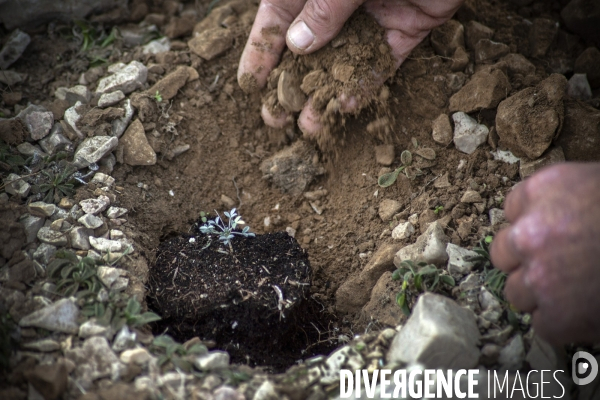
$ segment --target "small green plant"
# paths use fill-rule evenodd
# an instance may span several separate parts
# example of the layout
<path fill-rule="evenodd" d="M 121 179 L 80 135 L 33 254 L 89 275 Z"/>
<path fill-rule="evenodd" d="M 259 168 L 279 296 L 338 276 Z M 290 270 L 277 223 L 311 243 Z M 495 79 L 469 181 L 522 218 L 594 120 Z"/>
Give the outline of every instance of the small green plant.
<path fill-rule="evenodd" d="M 434 210 L 434 214 L 438 214 L 444 210 L 444 207 L 442 206 L 436 206 Z"/>
<path fill-rule="evenodd" d="M 163 99 L 162 96 L 158 90 L 157 90 L 155 94 L 153 96 L 154 100 L 158 103 L 161 103 Z"/>
<path fill-rule="evenodd" d="M 225 217 L 229 220 L 226 226 L 224 222 L 216 210 L 217 217 L 213 220 L 209 220 L 203 225 L 199 227 L 200 232 L 204 234 L 213 234 L 219 236 L 219 241 L 226 245 L 230 246 L 231 242 L 235 235 L 238 235 L 246 237 L 255 237 L 254 233 L 249 232 L 250 227 L 248 226 L 244 227 L 241 231 L 236 231 L 237 226 L 241 221 L 241 216 L 238 215 L 235 207 L 229 212 L 224 212 Z"/>
<path fill-rule="evenodd" d="M 406 316 L 410 315 L 411 311 L 409 304 L 413 302 L 414 298 L 420 293 L 428 291 L 435 291 L 440 284 L 446 285 L 451 287 L 455 286 L 455 281 L 451 276 L 440 273 L 440 271 L 435 265 L 422 262 L 416 264 L 410 260 L 406 260 L 401 263 L 399 268 L 392 273 L 392 280 L 403 280 L 402 286 L 400 291 L 396 297 L 396 301 Z"/>
<path fill-rule="evenodd" d="M 57 203 L 61 197 L 67 197 L 72 196 L 75 192 L 74 188 L 77 181 L 74 177 L 74 174 L 78 171 L 75 167 L 67 163 L 60 162 L 54 167 L 42 170 L 43 183 L 34 186 L 34 192 L 44 194 L 43 201 L 49 203 Z"/>
<path fill-rule="evenodd" d="M 86 257 L 80 259 L 72 252 L 64 250 L 60 250 L 55 255 L 55 259 L 48 265 L 47 274 L 50 278 L 56 280 L 56 291 L 65 296 L 76 296 L 80 298 L 97 294 L 103 286 L 97 275 L 97 270 L 98 262 L 92 258 Z"/>
<path fill-rule="evenodd" d="M 86 51 L 90 49 L 93 45 L 96 39 L 97 32 L 92 26 L 85 21 L 79 20 L 74 20 L 75 25 L 73 28 L 73 35 L 81 39 L 82 43 L 82 51 Z"/>
<path fill-rule="evenodd" d="M 207 353 L 208 349 L 202 343 L 197 343 L 188 348 L 177 342 L 171 337 L 168 335 L 165 334 L 155 337 L 150 347 L 151 352 L 158 356 L 157 364 L 162 367 L 166 366 L 169 361 L 177 368 L 188 373 L 192 371 L 193 366 L 189 359 L 189 356 L 199 356 Z"/>
<path fill-rule="evenodd" d="M 420 171 L 414 172 L 414 168 L 410 167 L 412 163 L 412 153 L 408 150 L 404 150 L 401 154 L 401 164 L 403 165 L 391 172 L 383 174 L 378 178 L 378 185 L 383 188 L 388 187 L 395 183 L 400 173 L 404 172 L 406 176 L 410 179 L 414 179 Z"/>
<path fill-rule="evenodd" d="M 153 312 L 141 312 L 141 304 L 134 298 L 129 298 L 123 293 L 117 293 L 110 291 L 108 301 L 103 302 L 99 301 L 95 298 L 90 298 L 82 308 L 82 313 L 89 318 L 94 316 L 100 324 L 106 326 L 110 326 L 115 331 L 119 331 L 125 324 L 133 328 L 142 326 L 152 322 L 158 321 L 162 318 Z"/>
<path fill-rule="evenodd" d="M 480 240 L 476 247 L 472 250 L 479 255 L 468 258 L 467 261 L 474 262 L 477 266 L 479 268 L 483 270 L 484 285 L 493 295 L 506 304 L 506 301 L 504 295 L 504 289 L 508 275 L 493 267 L 491 260 L 490 253 L 490 247 L 494 237 L 489 235 Z"/>
<path fill-rule="evenodd" d="M 22 156 L 17 153 L 5 142 L 0 139 L 0 166 L 7 171 L 12 171 L 17 172 L 18 167 L 22 167 L 26 164 L 26 160 Z"/>

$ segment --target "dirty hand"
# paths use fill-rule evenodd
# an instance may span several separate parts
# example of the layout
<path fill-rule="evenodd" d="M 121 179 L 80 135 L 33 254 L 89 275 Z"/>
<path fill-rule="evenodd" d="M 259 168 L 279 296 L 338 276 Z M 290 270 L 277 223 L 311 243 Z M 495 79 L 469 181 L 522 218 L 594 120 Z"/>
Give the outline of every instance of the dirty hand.
<path fill-rule="evenodd" d="M 506 298 L 519 310 L 532 313 L 534 328 L 540 336 L 555 344 L 564 344 L 577 341 L 590 342 L 600 341 L 600 253 L 600 163 L 587 164 L 564 164 L 547 168 L 537 173 L 514 188 L 506 199 L 505 212 L 511 226 L 499 232 L 493 242 L 491 252 L 492 262 L 496 267 L 509 274 L 505 290 Z"/>
<path fill-rule="evenodd" d="M 238 81 L 245 91 L 257 90 L 265 86 L 269 73 L 278 65 L 282 53 L 286 45 L 294 52 L 300 54 L 312 53 L 325 45 L 337 35 L 353 12 L 363 3 L 365 8 L 386 30 L 386 36 L 398 68 L 413 49 L 425 38 L 432 28 L 439 26 L 449 20 L 464 0 L 274 0 L 262 0 L 247 43 L 241 58 L 238 71 Z M 298 122 L 305 135 L 310 137 L 317 132 L 320 126 L 317 116 L 310 106 L 310 99 L 300 114 Z M 262 115 L 266 124 L 275 127 L 281 127 L 286 123 L 287 115 L 273 117 L 263 106 Z M 347 106 L 341 109 L 352 110 L 352 99 L 347 99 Z M 253 77 L 252 84 L 248 84 L 248 77 Z M 389 77 L 382 77 L 382 83 Z"/>

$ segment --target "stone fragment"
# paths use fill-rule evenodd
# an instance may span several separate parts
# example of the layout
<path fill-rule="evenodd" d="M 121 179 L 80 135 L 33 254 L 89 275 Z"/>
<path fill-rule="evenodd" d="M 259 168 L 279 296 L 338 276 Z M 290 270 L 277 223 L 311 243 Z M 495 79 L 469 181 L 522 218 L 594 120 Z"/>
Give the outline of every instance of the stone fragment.
<path fill-rule="evenodd" d="M 20 112 L 17 116 L 24 124 L 32 141 L 36 141 L 42 139 L 48 135 L 54 123 L 54 115 L 43 107 L 31 104 L 29 106 Z"/>
<path fill-rule="evenodd" d="M 20 143 L 17 147 L 17 151 L 21 154 L 25 156 L 25 158 L 30 157 L 38 157 L 38 158 L 47 156 L 39 147 L 28 142 Z"/>
<path fill-rule="evenodd" d="M 187 36 L 192 33 L 195 25 L 195 18 L 178 17 L 174 16 L 170 18 L 170 19 L 167 25 L 163 27 L 163 31 L 167 38 L 171 39 L 175 39 L 183 36 Z"/>
<path fill-rule="evenodd" d="M 69 104 L 69 106 L 72 106 L 78 102 L 82 104 L 89 104 L 91 97 L 91 93 L 87 87 L 83 85 L 76 85 L 76 86 L 66 89 L 65 94 L 65 99 Z"/>
<path fill-rule="evenodd" d="M 415 229 L 411 222 L 405 222 L 399 224 L 393 229 L 392 234 L 392 238 L 398 240 L 408 239 L 411 235 L 415 233 Z"/>
<path fill-rule="evenodd" d="M 560 134 L 554 143 L 563 149 L 565 159 L 569 161 L 577 161 L 584 162 L 597 160 L 597 155 L 600 150 L 600 110 L 582 102 L 567 98 L 565 101 L 565 110 L 564 123 Z"/>
<path fill-rule="evenodd" d="M 151 41 L 142 47 L 143 54 L 157 54 L 166 52 L 170 50 L 171 46 L 170 41 L 168 37 L 162 37 L 162 38 Z"/>
<path fill-rule="evenodd" d="M 505 99 L 512 89 L 508 79 L 502 71 L 497 69 L 484 69 L 474 74 L 467 84 L 450 98 L 449 108 L 451 112 L 460 111 L 467 113 L 494 108 L 504 99 Z"/>
<path fill-rule="evenodd" d="M 219 27 L 208 29 L 196 36 L 188 42 L 188 46 L 193 53 L 208 61 L 213 59 L 227 51 L 233 44 L 233 36 L 230 30 Z"/>
<path fill-rule="evenodd" d="M 109 175 L 105 174 L 101 172 L 97 172 L 94 176 L 91 181 L 91 183 L 95 183 L 109 188 L 112 187 L 115 182 L 115 179 Z"/>
<path fill-rule="evenodd" d="M 479 203 L 483 201 L 482 197 L 481 196 L 477 191 L 471 190 L 467 190 L 462 196 L 460 201 L 464 203 Z"/>
<path fill-rule="evenodd" d="M 402 204 L 398 201 L 390 199 L 383 199 L 379 205 L 379 216 L 383 222 L 387 222 L 402 208 Z"/>
<path fill-rule="evenodd" d="M 112 135 L 118 138 L 124 133 L 130 122 L 132 118 L 135 111 L 131 103 L 131 99 L 127 99 L 124 103 L 125 115 L 121 118 L 113 120 L 111 124 Z"/>
<path fill-rule="evenodd" d="M 475 61 L 478 63 L 482 63 L 494 61 L 506 55 L 510 52 L 510 48 L 505 44 L 497 42 L 487 39 L 481 39 L 476 43 L 475 48 Z"/>
<path fill-rule="evenodd" d="M 84 213 L 91 214 L 95 215 L 105 210 L 110 204 L 110 200 L 106 195 L 101 195 L 97 198 L 92 198 L 83 200 L 79 202 L 79 204 Z"/>
<path fill-rule="evenodd" d="M 505 213 L 504 215 L 504 210 L 496 208 L 493 208 L 489 210 L 489 214 L 490 224 L 492 226 L 496 226 L 502 223 L 506 222 Z"/>
<path fill-rule="evenodd" d="M 476 150 L 478 146 L 486 142 L 489 131 L 486 125 L 478 124 L 477 121 L 461 111 L 453 114 L 454 125 L 455 125 L 453 141 L 457 149 L 466 154 L 471 154 Z"/>
<path fill-rule="evenodd" d="M 448 259 L 448 255 L 446 252 L 446 247 L 449 239 L 445 234 L 439 221 L 435 221 L 430 223 L 426 231 L 418 237 L 415 243 L 404 247 L 397 252 L 394 257 L 394 266 L 399 267 L 403 260 L 411 260 L 416 263 L 423 261 L 424 262 L 439 265 L 444 264 Z"/>
<path fill-rule="evenodd" d="M 152 356 L 149 351 L 144 348 L 137 348 L 131 349 L 126 350 L 121 353 L 120 358 L 121 362 L 126 364 L 133 363 L 138 365 L 143 366 L 147 365 L 150 360 L 151 360 Z"/>
<path fill-rule="evenodd" d="M 79 325 L 77 319 L 79 315 L 79 311 L 72 298 L 65 298 L 45 307 L 26 316 L 19 321 L 20 327 L 35 327 L 44 329 L 55 332 L 62 332 L 72 334 L 76 334 L 79 329 Z"/>
<path fill-rule="evenodd" d="M 589 38 L 596 41 L 596 45 L 600 46 L 600 5 L 597 1 L 581 0 L 571 0 L 562 10 L 560 14 L 568 29 L 578 34 L 583 38 Z"/>
<path fill-rule="evenodd" d="M 45 217 L 49 217 L 53 215 L 57 208 L 56 205 L 47 203 L 40 201 L 35 201 L 37 202 L 32 202 L 28 205 L 28 209 L 31 214 L 38 216 Z"/>
<path fill-rule="evenodd" d="M 279 102 L 284 109 L 289 112 L 298 112 L 302 110 L 306 101 L 306 96 L 300 88 L 300 81 L 296 79 L 289 73 L 285 71 L 282 71 L 279 77 L 277 89 L 277 97 Z"/>
<path fill-rule="evenodd" d="M 452 62 L 450 66 L 450 69 L 455 72 L 462 71 L 466 68 L 469 63 L 470 59 L 469 54 L 463 47 L 458 47 L 452 56 Z"/>
<path fill-rule="evenodd" d="M 70 240 L 72 248 L 80 250 L 89 250 L 90 248 L 89 237 L 93 235 L 93 231 L 89 229 L 82 227 L 74 227 L 69 233 Z"/>
<path fill-rule="evenodd" d="M 463 248 L 452 243 L 448 243 L 446 249 L 448 256 L 448 261 L 447 268 L 449 273 L 452 274 L 467 275 L 475 267 L 476 263 L 472 261 L 469 261 L 469 258 L 479 256 L 476 252 Z"/>
<path fill-rule="evenodd" d="M 61 345 L 57 341 L 50 339 L 43 339 L 36 341 L 22 344 L 23 349 L 31 350 L 39 352 L 52 352 L 61 349 Z"/>
<path fill-rule="evenodd" d="M 494 30 L 476 21 L 472 20 L 467 23 L 465 28 L 466 44 L 470 49 L 474 50 L 477 43 L 482 39 L 486 39 L 491 40 L 494 34 Z"/>
<path fill-rule="evenodd" d="M 106 214 L 107 217 L 112 219 L 121 217 L 129 211 L 125 208 L 122 208 L 111 206 L 108 210 Z"/>
<path fill-rule="evenodd" d="M 451 299 L 437 294 L 427 293 L 421 295 L 413 309 L 410 317 L 404 326 L 393 340 L 387 355 L 388 362 L 393 362 L 409 364 L 419 363 L 427 368 L 452 369 L 467 369 L 475 367 L 479 359 L 480 352 L 477 346 L 480 335 L 474 315 L 471 311 L 461 307 Z"/>
<path fill-rule="evenodd" d="M 77 367 L 74 372 L 74 377 L 80 387 L 86 390 L 90 389 L 94 381 L 104 378 L 110 378 L 114 381 L 118 379 L 123 366 L 110 347 L 106 338 L 99 336 L 94 336 L 85 340 L 82 346 L 70 349 L 65 351 L 65 356 L 76 364 Z"/>
<path fill-rule="evenodd" d="M 440 114 L 432 123 L 432 136 L 434 141 L 444 146 L 445 146 L 451 143 L 453 139 L 452 128 L 448 115 L 444 114 Z"/>
<path fill-rule="evenodd" d="M 108 93 L 103 93 L 100 97 L 98 101 L 98 107 L 103 108 L 109 107 L 114 105 L 118 103 L 125 98 L 125 94 L 120 90 L 118 90 Z"/>
<path fill-rule="evenodd" d="M 117 280 L 121 277 L 126 275 L 128 271 L 118 268 L 101 266 L 97 268 L 97 273 L 98 277 L 106 287 L 110 289 Z"/>
<path fill-rule="evenodd" d="M 499 60 L 494 66 L 495 67 L 506 71 L 510 77 L 514 76 L 516 74 L 522 75 L 524 77 L 534 74 L 536 70 L 535 65 L 522 55 L 517 53 L 510 53 Z"/>
<path fill-rule="evenodd" d="M 357 312 L 368 302 L 373 288 L 383 273 L 387 271 L 392 271 L 395 269 L 393 261 L 396 253 L 400 247 L 398 244 L 384 244 L 374 253 L 362 271 L 357 275 L 353 275 L 342 284 L 336 292 L 336 309 L 341 312 Z"/>
<path fill-rule="evenodd" d="M 64 121 L 68 127 L 79 139 L 83 139 L 85 136 L 79 129 L 77 126 L 77 123 L 82 117 L 76 109 L 82 105 L 79 101 L 76 104 L 66 110 L 64 114 Z"/>
<path fill-rule="evenodd" d="M 11 65 L 19 59 L 31 41 L 31 39 L 29 35 L 19 29 L 15 29 L 4 42 L 4 46 L 0 52 L 0 70 L 6 70 Z"/>
<path fill-rule="evenodd" d="M 45 218 L 28 214 L 24 214 L 21 218 L 19 222 L 22 224 L 25 229 L 26 237 L 26 244 L 32 243 L 36 240 L 38 232 L 44 226 Z"/>
<path fill-rule="evenodd" d="M 143 125 L 137 118 L 127 129 L 121 139 L 121 145 L 123 149 L 123 162 L 129 165 L 154 165 L 157 159 L 156 154 L 148 142 Z"/>
<path fill-rule="evenodd" d="M 54 246 L 59 247 L 67 245 L 68 241 L 66 236 L 61 232 L 55 231 L 48 227 L 43 227 L 38 231 L 37 236 L 40 241 Z"/>
<path fill-rule="evenodd" d="M 78 222 L 85 226 L 86 228 L 93 229 L 99 228 L 104 223 L 103 219 L 92 214 L 84 214 L 83 216 L 78 219 Z"/>
<path fill-rule="evenodd" d="M 47 265 L 51 260 L 56 252 L 57 248 L 55 246 L 44 243 L 41 243 L 39 247 L 36 250 L 33 255 L 33 259 L 39 262 L 44 265 Z"/>
<path fill-rule="evenodd" d="M 340 374 L 340 370 L 346 365 L 352 370 L 357 370 L 362 368 L 365 364 L 364 360 L 361 354 L 350 346 L 345 346 L 333 352 L 325 361 L 321 370 L 321 377 L 319 381 L 321 385 L 330 385 L 339 380 Z"/>
<path fill-rule="evenodd" d="M 576 73 L 569 79 L 567 89 L 567 94 L 571 97 L 578 100 L 588 100 L 592 98 L 592 91 L 589 83 L 586 74 Z"/>
<path fill-rule="evenodd" d="M 134 60 L 128 64 L 128 65 L 114 73 L 114 74 L 100 80 L 96 92 L 102 94 L 102 93 L 113 92 L 120 89 L 124 94 L 128 94 L 143 87 L 147 79 L 147 68 L 141 63 Z"/>
<path fill-rule="evenodd" d="M 106 326 L 99 323 L 97 321 L 95 318 L 91 318 L 91 319 L 82 324 L 79 329 L 78 336 L 83 339 L 86 339 L 93 336 L 102 336 L 110 340 L 114 334 L 110 326 Z"/>
<path fill-rule="evenodd" d="M 118 252 L 122 250 L 122 243 L 119 241 L 111 240 L 103 238 L 96 238 L 90 235 L 89 239 L 90 245 L 95 249 L 101 252 L 112 252 L 110 253 Z"/>
<path fill-rule="evenodd" d="M 223 369 L 229 367 L 230 357 L 228 353 L 223 351 L 212 351 L 204 355 L 195 358 L 193 362 L 195 367 L 200 371 L 215 370 Z"/>
<path fill-rule="evenodd" d="M 100 159 L 117 147 L 119 141 L 116 137 L 110 136 L 95 136 L 86 139 L 79 145 L 75 153 L 73 164 L 79 169 L 86 167 L 93 163 L 97 163 Z"/>
<path fill-rule="evenodd" d="M 503 370 L 516 371 L 521 368 L 526 356 L 525 351 L 522 335 L 518 334 L 512 338 L 512 339 L 500 352 L 499 356 L 498 361 L 500 365 Z"/>
<path fill-rule="evenodd" d="M 152 96 L 158 92 L 164 101 L 167 101 L 173 98 L 186 83 L 189 77 L 188 66 L 180 66 L 157 82 L 146 92 Z"/>
<path fill-rule="evenodd" d="M 66 391 L 68 386 L 68 379 L 69 373 L 65 361 L 60 361 L 55 363 L 38 365 L 30 370 L 24 372 L 24 376 L 27 380 L 35 389 L 42 398 L 48 400 L 55 400 L 61 398 Z"/>
<path fill-rule="evenodd" d="M 44 151 L 50 155 L 53 155 L 57 152 L 63 150 L 67 150 L 71 148 L 72 142 L 62 134 L 63 130 L 61 125 L 58 123 L 51 128 L 50 134 L 43 139 L 38 142 L 41 147 Z"/>
<path fill-rule="evenodd" d="M 534 174 L 537 171 L 546 166 L 558 163 L 565 162 L 565 156 L 563 151 L 561 147 L 557 146 L 551 148 L 541 157 L 535 160 L 530 160 L 523 158 L 520 163 L 519 174 L 522 180 Z"/>
<path fill-rule="evenodd" d="M 553 20 L 542 18 L 535 18 L 529 32 L 529 47 L 531 56 L 537 58 L 544 57 L 553 43 L 557 35 L 559 27 L 559 23 Z"/>
<path fill-rule="evenodd" d="M 14 86 L 19 83 L 23 81 L 25 75 L 22 75 L 14 71 L 6 70 L 0 70 L 0 82 L 8 86 Z"/>
<path fill-rule="evenodd" d="M 121 352 L 127 349 L 135 346 L 136 342 L 137 336 L 136 332 L 131 332 L 126 324 L 121 329 L 117 334 L 114 340 L 112 348 L 114 352 Z"/>
<path fill-rule="evenodd" d="M 464 48 L 465 44 L 464 39 L 464 28 L 462 24 L 456 20 L 451 19 L 439 27 L 432 30 L 430 38 L 432 46 L 436 52 L 436 54 L 446 57 L 450 57 L 455 53 L 456 49 L 460 47 Z"/>
<path fill-rule="evenodd" d="M 11 173 L 4 180 L 5 189 L 6 193 L 23 198 L 27 197 L 30 191 L 31 187 L 28 183 L 17 174 Z"/>
<path fill-rule="evenodd" d="M 232 15 L 234 11 L 231 5 L 225 3 L 225 5 L 214 8 L 209 15 L 195 25 L 193 32 L 193 36 L 197 36 L 205 31 L 209 29 L 213 29 L 221 27 L 224 20 L 228 17 Z"/>

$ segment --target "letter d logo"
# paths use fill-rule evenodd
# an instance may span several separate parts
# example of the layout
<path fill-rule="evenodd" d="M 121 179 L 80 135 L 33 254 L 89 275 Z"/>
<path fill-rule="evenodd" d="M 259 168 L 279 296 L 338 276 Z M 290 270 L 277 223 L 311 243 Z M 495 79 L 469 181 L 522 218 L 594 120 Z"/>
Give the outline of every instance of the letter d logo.
<path fill-rule="evenodd" d="M 581 386 L 587 385 L 594 381 L 598 374 L 598 363 L 595 357 L 588 353 L 583 351 L 575 353 L 572 360 L 572 378 L 575 384 Z"/>

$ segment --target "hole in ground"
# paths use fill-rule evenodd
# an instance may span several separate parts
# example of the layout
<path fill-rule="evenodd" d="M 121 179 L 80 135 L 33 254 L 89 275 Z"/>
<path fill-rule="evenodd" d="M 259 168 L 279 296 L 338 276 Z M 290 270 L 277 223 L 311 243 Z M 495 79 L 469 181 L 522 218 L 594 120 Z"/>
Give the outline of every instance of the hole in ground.
<path fill-rule="evenodd" d="M 335 316 L 328 313 L 325 307 L 310 297 L 312 272 L 306 251 L 286 231 L 248 237 L 236 236 L 231 242 L 231 246 L 223 245 L 215 235 L 182 235 L 165 240 L 159 245 L 154 265 L 150 268 L 147 301 L 150 308 L 163 318 L 152 327 L 155 334 L 167 334 L 182 343 L 196 336 L 206 343 L 211 343 L 230 354 L 232 362 L 264 367 L 273 372 L 281 372 L 299 360 L 319 354 L 327 354 L 338 345 Z"/>

